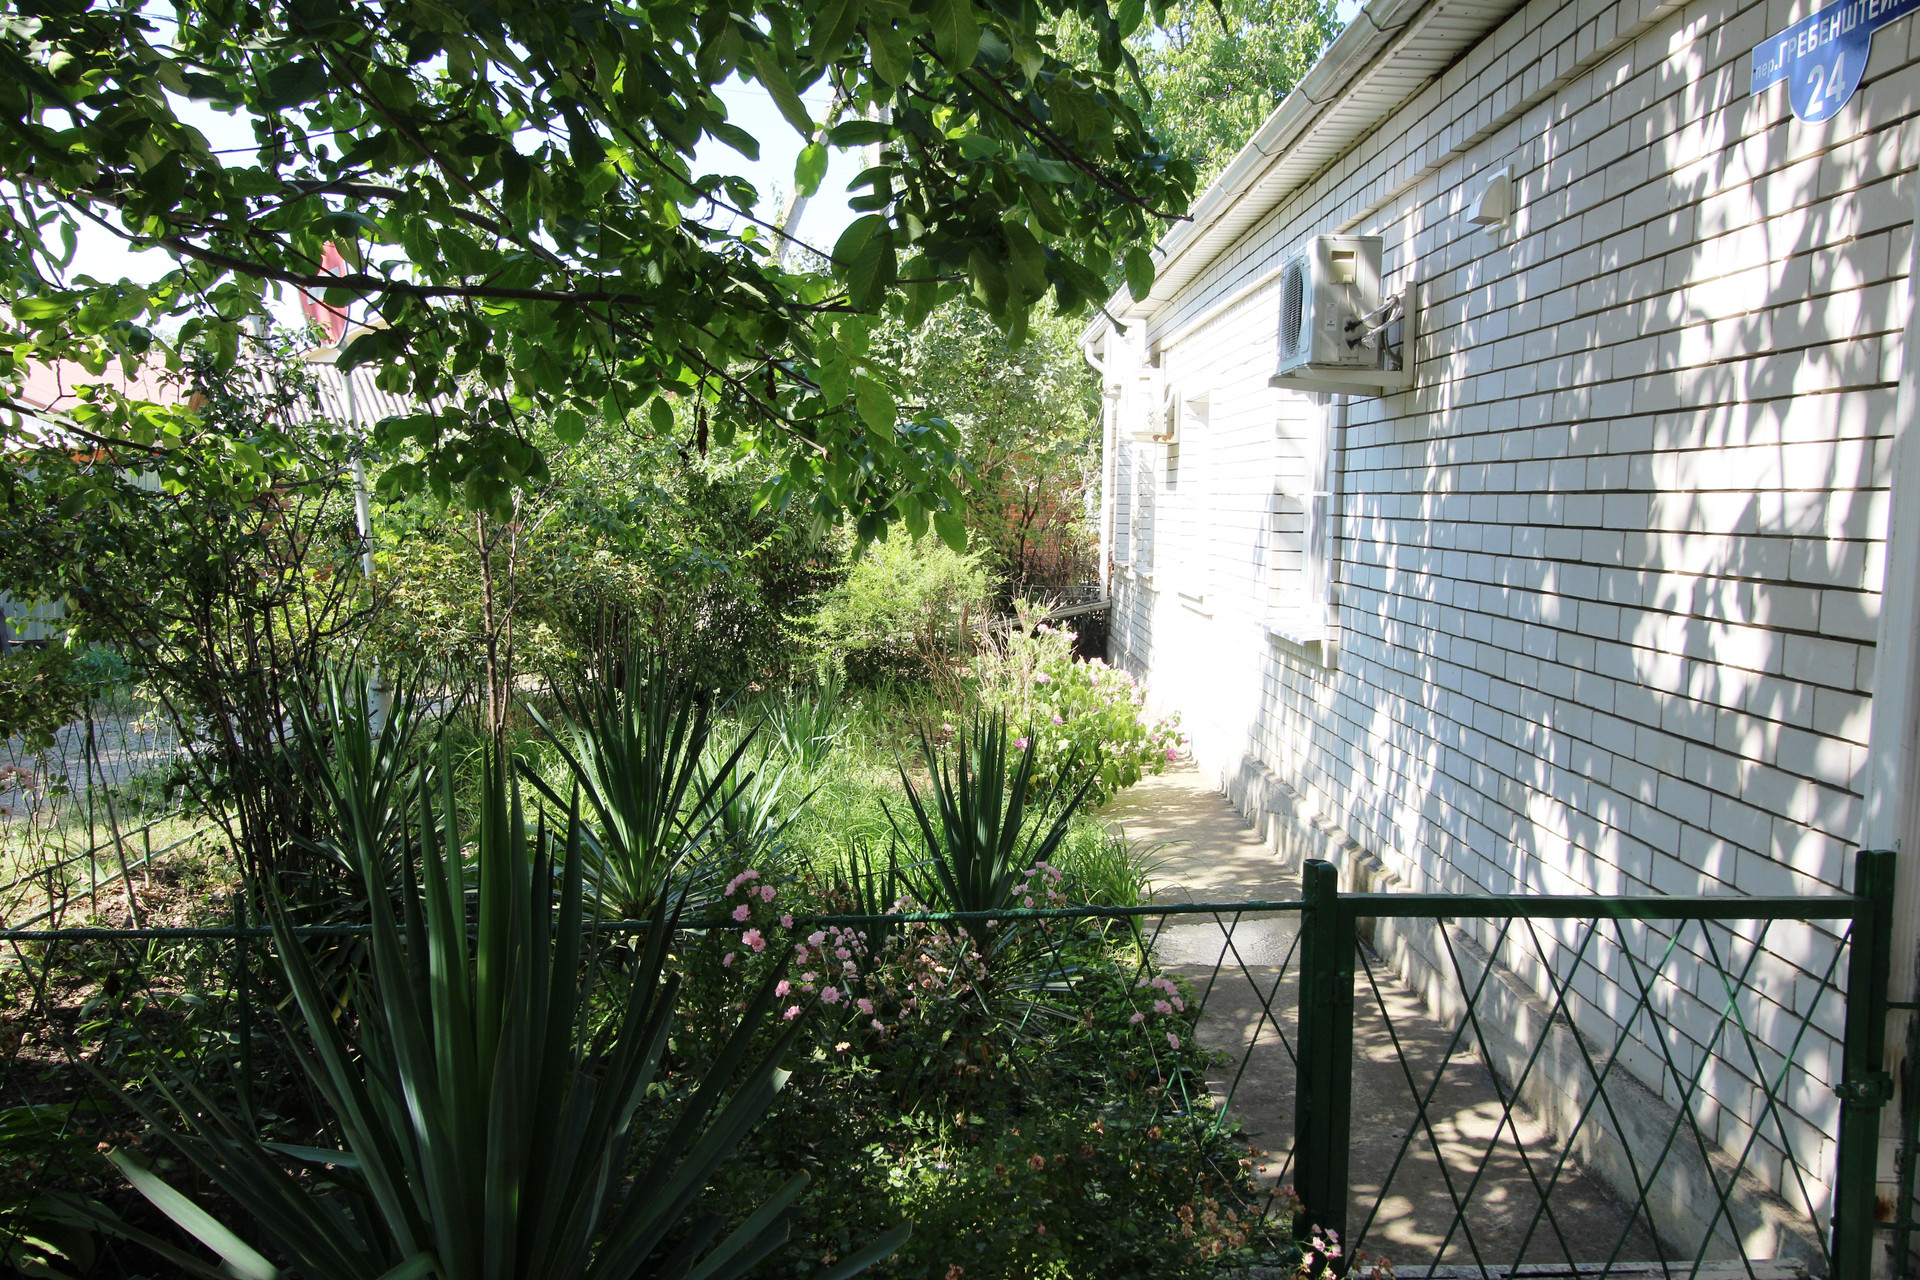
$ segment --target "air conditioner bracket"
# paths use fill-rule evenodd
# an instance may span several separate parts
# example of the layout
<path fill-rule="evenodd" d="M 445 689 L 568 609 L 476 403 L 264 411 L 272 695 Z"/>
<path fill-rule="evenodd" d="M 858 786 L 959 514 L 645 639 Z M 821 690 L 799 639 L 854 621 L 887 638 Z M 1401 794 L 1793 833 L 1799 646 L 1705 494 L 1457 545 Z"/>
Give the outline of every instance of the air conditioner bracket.
<path fill-rule="evenodd" d="M 1269 385 L 1298 391 L 1340 393 L 1368 397 L 1388 395 L 1412 388 L 1414 377 L 1410 354 L 1416 349 L 1420 284 L 1411 281 L 1401 293 L 1389 296 L 1373 311 L 1348 323 L 1349 345 L 1373 350 L 1378 358 L 1376 367 L 1308 365 L 1270 377 Z"/>

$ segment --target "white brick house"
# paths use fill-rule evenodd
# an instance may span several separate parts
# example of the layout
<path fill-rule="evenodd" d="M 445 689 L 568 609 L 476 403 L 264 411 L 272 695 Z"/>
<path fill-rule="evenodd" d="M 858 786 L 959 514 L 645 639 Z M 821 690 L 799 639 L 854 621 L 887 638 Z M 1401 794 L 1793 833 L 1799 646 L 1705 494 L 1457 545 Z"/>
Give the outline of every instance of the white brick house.
<path fill-rule="evenodd" d="M 1915 841 L 1916 631 L 1920 622 L 1920 459 L 1894 453 L 1914 410 L 1908 331 L 1920 101 L 1920 18 L 1883 26 L 1852 100 L 1820 124 L 1794 117 L 1785 82 L 1752 93 L 1753 47 L 1812 12 L 1809 0 L 1373 0 L 1159 249 L 1155 290 L 1087 331 L 1088 352 L 1108 386 L 1101 540 L 1113 610 L 1110 653 L 1181 713 L 1200 764 L 1288 855 L 1334 856 L 1350 886 L 1464 892 L 1821 893 L 1848 886 L 1852 848 Z M 1412 389 L 1381 396 L 1318 397 L 1268 386 L 1276 362 L 1280 264 L 1308 235 L 1381 235 L 1387 289 L 1420 283 Z M 1919 851 L 1902 859 L 1894 997 L 1911 999 Z M 1516 209 L 1509 223 L 1482 229 L 1465 216 L 1494 173 L 1511 170 Z M 1826 1168 L 1835 1107 L 1816 1097 L 1800 1108 L 1809 1158 Z M 1735 1083 L 1722 1094 L 1722 1145 L 1743 1142 L 1752 1102 Z M 1165 388 L 1179 418 L 1175 444 L 1140 440 Z M 1768 956 L 1787 985 L 1817 954 Z"/>

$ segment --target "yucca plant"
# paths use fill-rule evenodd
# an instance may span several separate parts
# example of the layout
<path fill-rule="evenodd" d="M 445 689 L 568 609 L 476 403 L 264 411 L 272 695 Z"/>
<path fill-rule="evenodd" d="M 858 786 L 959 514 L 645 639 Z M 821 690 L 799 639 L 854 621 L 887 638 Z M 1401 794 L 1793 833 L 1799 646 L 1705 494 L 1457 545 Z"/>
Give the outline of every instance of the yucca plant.
<path fill-rule="evenodd" d="M 417 742 L 424 722 L 417 690 L 401 682 L 384 691 L 384 713 L 377 712 L 374 685 L 360 668 L 349 666 L 328 671 L 317 688 L 304 690 L 292 702 L 292 723 L 300 749 L 318 764 L 305 778 L 317 830 L 304 843 L 351 869 L 356 850 L 380 849 L 389 852 L 388 867 L 396 869 L 402 829 L 419 768 L 432 758 L 421 753 Z"/>
<path fill-rule="evenodd" d="M 187 1130 L 168 1130 L 154 1106 L 134 1100 L 150 1120 L 305 1280 L 723 1280 L 745 1273 L 781 1243 L 804 1173 L 735 1225 L 697 1203 L 706 1183 L 776 1096 L 798 1022 L 762 1053 L 750 1052 L 775 999 L 771 976 L 663 1139 L 639 1158 L 631 1149 L 636 1116 L 659 1073 L 678 985 L 663 969 L 675 921 L 657 898 L 638 961 L 621 969 L 596 964 L 584 899 L 582 825 L 575 805 L 558 833 L 528 827 L 504 766 L 488 754 L 474 848 L 477 895 L 465 890 L 445 762 L 439 814 L 424 783 L 417 787 L 399 885 L 388 883 L 382 851 L 356 839 L 352 855 L 368 886 L 372 924 L 370 973 L 342 1011 L 323 991 L 284 910 L 272 912 L 277 951 L 300 1018 L 293 1049 L 328 1114 L 337 1149 L 262 1144 L 182 1076 L 154 1081 Z M 92 1219 L 208 1280 L 275 1280 L 277 1266 L 127 1152 L 110 1153 L 134 1187 L 223 1261 L 222 1269 L 95 1208 Z M 856 1274 L 904 1241 L 904 1226 L 829 1270 L 835 1277 Z"/>
<path fill-rule="evenodd" d="M 865 844 L 855 844 L 830 868 L 829 877 L 833 898 L 847 913 L 870 917 L 868 947 L 869 955 L 882 954 L 895 926 L 888 918 L 898 912 L 906 895 L 911 889 L 899 866 L 897 840 L 890 841 L 884 867 L 878 865 Z"/>
<path fill-rule="evenodd" d="M 712 827 L 715 805 L 743 784 L 735 772 L 753 737 L 750 732 L 713 764 L 704 762 L 714 727 L 710 700 L 689 680 L 676 673 L 664 657 L 634 653 L 624 661 L 625 682 L 602 677 L 557 699 L 565 722 L 556 728 L 534 709 L 534 718 L 556 747 L 590 809 L 595 828 L 589 845 L 585 881 L 587 893 L 604 916 L 645 919 L 659 898 L 671 891 L 675 872 Z M 527 776 L 557 810 L 567 805 L 554 787 L 530 771 Z"/>
<path fill-rule="evenodd" d="M 847 728 L 840 681 L 826 678 L 804 690 L 792 689 L 766 700 L 762 708 L 762 719 L 769 737 L 791 764 L 808 771 L 818 770 L 824 763 Z"/>
<path fill-rule="evenodd" d="M 918 843 L 926 855 L 913 884 L 923 903 L 955 912 L 994 912 L 1011 907 L 1013 886 L 1039 861 L 1050 859 L 1067 834 L 1071 819 L 1087 792 L 1087 783 L 1063 801 L 1047 790 L 1035 796 L 1031 783 L 1035 763 L 1033 742 L 1011 745 L 1004 718 L 976 719 L 958 747 L 956 767 L 950 769 L 924 736 L 921 743 L 931 778 L 931 815 L 902 765 L 899 772 L 917 826 L 913 832 L 894 831 L 910 845 Z"/>
<path fill-rule="evenodd" d="M 699 782 L 710 797 L 704 824 L 708 832 L 709 864 L 737 867 L 753 866 L 765 871 L 779 864 L 788 849 L 785 834 L 795 812 L 812 798 L 812 792 L 796 796 L 789 788 L 792 766 L 776 766 L 772 760 L 763 758 L 752 771 L 739 775 L 734 787 L 709 787 L 715 777 L 704 768 Z"/>

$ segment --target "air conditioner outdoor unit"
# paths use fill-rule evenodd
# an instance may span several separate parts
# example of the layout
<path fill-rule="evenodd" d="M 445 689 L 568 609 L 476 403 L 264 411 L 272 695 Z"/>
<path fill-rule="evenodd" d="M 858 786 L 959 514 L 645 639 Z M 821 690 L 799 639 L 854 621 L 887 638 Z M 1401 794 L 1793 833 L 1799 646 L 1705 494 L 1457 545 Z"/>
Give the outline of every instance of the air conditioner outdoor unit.
<path fill-rule="evenodd" d="M 1377 393 L 1410 385 L 1410 370 L 1404 368 L 1404 354 L 1411 349 L 1410 287 L 1406 295 L 1383 298 L 1381 285 L 1383 240 L 1376 236 L 1322 235 L 1312 237 L 1283 267 L 1280 281 L 1279 360 L 1270 384 L 1305 391 Z"/>

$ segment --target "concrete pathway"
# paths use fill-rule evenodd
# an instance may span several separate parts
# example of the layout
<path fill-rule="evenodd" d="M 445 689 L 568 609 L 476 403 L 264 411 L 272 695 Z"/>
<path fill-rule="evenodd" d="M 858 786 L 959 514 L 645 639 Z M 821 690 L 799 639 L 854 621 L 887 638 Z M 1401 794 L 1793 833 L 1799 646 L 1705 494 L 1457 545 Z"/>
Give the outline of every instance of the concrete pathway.
<path fill-rule="evenodd" d="M 1570 1160 L 1551 1188 L 1550 1214 L 1539 1212 L 1540 1192 L 1553 1178 L 1560 1146 L 1530 1114 L 1516 1109 L 1512 1124 L 1501 1124 L 1501 1088 L 1464 1041 L 1447 1056 L 1453 1030 L 1429 1017 L 1421 1002 L 1377 959 L 1372 965 L 1378 996 L 1364 971 L 1357 977 L 1349 1231 L 1357 1234 L 1372 1213 L 1359 1246 L 1390 1261 L 1408 1278 L 1430 1267 L 1657 1259 L 1652 1236 L 1611 1193 Z M 1198 1037 L 1230 1060 L 1208 1082 L 1259 1151 L 1258 1171 L 1270 1185 L 1291 1185 L 1298 916 L 1290 912 L 1254 915 L 1166 917 L 1155 946 L 1160 961 L 1188 980 L 1205 1003 Z M 1299 876 L 1287 873 L 1231 806 L 1189 766 L 1146 780 L 1123 794 L 1101 815 L 1133 839 L 1159 848 L 1154 882 L 1156 903 L 1298 900 Z M 1444 1062 L 1423 1126 L 1417 1123 L 1416 1090 L 1424 1095 Z M 1455 1226 L 1457 1204 L 1466 1206 L 1464 1229 Z M 1489 1147 L 1495 1154 L 1475 1180 Z"/>

